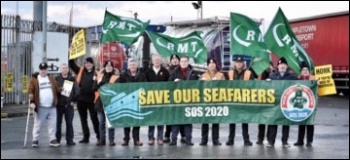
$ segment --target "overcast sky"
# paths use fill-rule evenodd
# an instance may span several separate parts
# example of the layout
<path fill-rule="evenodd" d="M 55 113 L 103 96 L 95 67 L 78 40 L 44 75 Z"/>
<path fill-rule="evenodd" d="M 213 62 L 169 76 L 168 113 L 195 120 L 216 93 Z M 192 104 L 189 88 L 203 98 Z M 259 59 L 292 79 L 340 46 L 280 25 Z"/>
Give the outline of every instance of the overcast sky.
<path fill-rule="evenodd" d="M 68 24 L 69 18 L 69 13 L 73 2 L 74 7 L 73 12 L 73 25 L 84 27 L 102 24 L 104 15 L 105 8 L 116 15 L 131 17 L 136 11 L 138 14 L 140 19 L 144 21 L 150 19 L 152 24 L 158 24 L 170 21 L 172 15 L 174 21 L 189 20 L 193 20 L 197 18 L 197 12 L 190 3 L 197 1 L 172 1 L 168 2 L 160 1 L 136 1 L 132 2 L 120 1 L 89 1 L 85 2 L 71 1 L 60 1 L 54 2 L 48 1 L 48 21 Z M 227 1 L 229 2 L 221 1 L 203 1 L 204 18 L 208 18 L 216 16 L 223 17 L 229 17 L 229 12 L 235 12 L 247 15 L 252 18 L 259 19 L 263 18 L 266 22 L 270 22 L 277 11 L 278 7 L 281 7 L 288 19 L 292 19 L 342 11 L 349 11 L 349 1 L 337 2 L 339 1 L 316 2 L 302 1 L 296 2 L 274 1 L 263 2 Z M 33 2 L 23 2 L 19 1 L 18 6 L 18 12 L 23 19 L 32 19 L 33 15 Z M 16 2 L 1 1 L 1 14 L 16 14 Z"/>

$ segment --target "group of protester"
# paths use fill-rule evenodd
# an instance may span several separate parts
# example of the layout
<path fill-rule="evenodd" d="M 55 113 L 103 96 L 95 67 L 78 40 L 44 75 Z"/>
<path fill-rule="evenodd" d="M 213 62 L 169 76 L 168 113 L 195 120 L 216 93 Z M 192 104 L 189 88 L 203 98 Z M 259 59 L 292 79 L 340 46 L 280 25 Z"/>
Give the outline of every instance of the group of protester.
<path fill-rule="evenodd" d="M 202 80 L 208 81 L 215 80 L 226 80 L 225 75 L 219 71 L 219 67 L 215 59 L 211 58 L 207 60 L 208 70 L 203 74 L 195 71 L 189 63 L 189 58 L 176 55 L 170 56 L 170 65 L 167 67 L 162 66 L 162 58 L 158 55 L 153 55 L 152 60 L 152 65 L 146 69 L 138 68 L 137 61 L 133 59 L 128 59 L 128 67 L 126 71 L 120 73 L 114 66 L 113 61 L 106 61 L 103 65 L 103 70 L 98 71 L 95 67 L 91 57 L 86 58 L 82 67 L 77 66 L 74 60 L 70 60 L 69 64 L 62 64 L 60 67 L 60 74 L 55 77 L 48 75 L 47 71 L 48 65 L 44 63 L 39 64 L 39 73 L 33 75 L 29 85 L 29 89 L 30 107 L 35 110 L 32 147 L 38 147 L 40 138 L 40 130 L 45 120 L 48 120 L 49 140 L 49 145 L 53 147 L 59 147 L 61 142 L 62 122 L 63 116 L 65 117 L 66 127 L 66 139 L 67 145 L 75 145 L 73 123 L 75 103 L 79 114 L 82 128 L 83 136 L 79 143 L 90 143 L 90 131 L 88 125 L 88 111 L 97 139 L 97 146 L 105 146 L 107 138 L 106 133 L 106 118 L 103 105 L 98 94 L 98 89 L 102 86 L 109 83 L 124 83 L 147 82 L 173 81 Z M 228 73 L 228 80 L 298 80 L 314 80 L 314 78 L 310 73 L 309 66 L 302 64 L 302 71 L 300 76 L 296 76 L 288 71 L 288 65 L 285 59 L 281 58 L 278 62 L 277 70 L 275 71 L 272 65 L 260 75 L 256 76 L 251 70 L 247 69 L 242 57 L 237 57 L 233 67 Z M 148 145 L 169 143 L 172 146 L 177 145 L 177 138 L 180 131 L 181 142 L 191 146 L 193 145 L 192 138 L 192 124 L 180 124 L 178 125 L 166 125 L 166 130 L 164 135 L 164 126 L 149 126 L 148 136 L 149 140 Z M 307 138 L 306 145 L 311 147 L 313 139 L 314 125 L 299 126 L 299 133 L 297 142 L 293 145 L 298 146 L 304 145 L 305 128 L 307 131 Z M 268 125 L 266 135 L 269 148 L 274 146 L 277 133 L 277 125 Z M 242 133 L 245 147 L 254 145 L 250 140 L 248 129 L 248 124 L 242 123 Z M 222 145 L 219 139 L 219 124 L 212 124 L 212 141 L 213 145 Z M 144 145 L 140 140 L 140 127 L 132 127 L 132 136 L 135 147 Z M 202 124 L 201 141 L 199 145 L 207 145 L 208 142 L 209 124 Z M 226 145 L 230 146 L 234 145 L 236 124 L 229 124 L 229 133 Z M 282 128 L 282 143 L 284 147 L 291 147 L 288 143 L 289 131 L 289 126 L 284 125 Z M 264 140 L 266 124 L 259 124 L 258 131 L 258 139 L 256 144 L 262 145 Z M 122 146 L 129 146 L 131 128 L 124 128 L 124 137 L 122 142 Z M 62 93 L 62 89 L 65 81 L 70 81 L 73 85 L 71 93 L 67 96 Z M 115 130 L 112 128 L 108 128 L 108 138 L 110 147 L 116 145 L 115 140 Z M 69 72 L 69 66 L 76 76 L 74 78 Z M 155 138 L 155 128 L 157 128 L 157 134 Z"/>

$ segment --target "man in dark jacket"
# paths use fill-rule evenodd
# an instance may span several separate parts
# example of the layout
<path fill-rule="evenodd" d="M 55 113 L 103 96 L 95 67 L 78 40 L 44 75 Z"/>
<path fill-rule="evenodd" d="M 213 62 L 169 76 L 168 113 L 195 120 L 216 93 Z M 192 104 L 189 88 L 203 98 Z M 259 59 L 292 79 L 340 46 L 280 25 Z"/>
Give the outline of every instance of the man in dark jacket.
<path fill-rule="evenodd" d="M 146 72 L 146 76 L 147 82 L 161 82 L 168 81 L 170 75 L 169 74 L 168 70 L 161 65 L 161 57 L 158 55 L 153 55 L 152 58 L 152 65 Z M 158 145 L 163 145 L 163 133 L 164 127 L 165 126 L 161 125 L 157 127 L 158 134 L 157 135 Z M 155 138 L 154 137 L 155 126 L 149 126 L 148 137 L 149 135 L 149 145 L 153 145 L 154 143 Z"/>
<path fill-rule="evenodd" d="M 96 134 L 96 136 L 99 142 L 99 124 L 97 116 L 97 113 L 94 106 L 94 93 L 92 87 L 94 81 L 93 78 L 96 74 L 96 72 L 95 68 L 93 64 L 93 60 L 91 57 L 87 57 L 89 58 L 86 58 L 84 63 L 84 67 L 81 67 L 77 66 L 74 60 L 69 60 L 69 65 L 73 72 L 77 75 L 76 80 L 79 85 L 80 89 L 80 95 L 77 101 L 77 106 L 82 126 L 83 134 L 83 139 L 78 143 L 89 143 L 90 131 L 89 132 L 88 121 L 88 114 L 87 112 L 89 111 L 94 130 Z"/>
<path fill-rule="evenodd" d="M 179 66 L 180 57 L 178 55 L 174 54 L 170 56 L 170 65 L 168 69 L 170 74 L 171 73 Z M 173 125 L 167 125 L 166 128 L 165 134 L 164 143 L 168 143 L 170 142 L 171 126 Z M 186 140 L 184 130 L 184 126 L 182 125 L 180 125 L 180 131 L 181 139 L 181 143 L 186 143 Z"/>
<path fill-rule="evenodd" d="M 187 57 L 181 57 L 180 60 L 180 66 L 175 69 L 171 74 L 169 80 L 169 81 L 173 81 L 178 82 L 186 80 L 198 80 L 199 78 L 199 76 L 193 69 L 189 64 L 189 58 Z M 185 123 L 184 128 L 186 139 L 186 144 L 190 146 L 193 146 L 192 139 L 192 124 L 186 124 Z M 173 125 L 172 127 L 172 131 L 171 136 L 172 142 L 168 145 L 177 145 L 177 138 L 179 131 L 179 129 L 180 125 Z"/>
<path fill-rule="evenodd" d="M 74 77 L 71 76 L 68 72 L 69 69 L 67 64 L 62 64 L 60 67 L 61 72 L 62 73 L 57 76 L 56 75 L 56 80 L 58 88 L 63 88 L 63 92 L 65 93 L 65 91 L 64 84 L 67 83 L 72 84 L 72 88 L 68 88 L 66 91 L 68 92 L 67 94 L 62 94 L 58 94 L 57 117 L 57 124 L 56 137 L 59 144 L 61 140 L 62 121 L 63 117 L 63 115 L 65 116 L 66 126 L 66 137 L 67 145 L 71 146 L 76 144 L 73 140 L 74 136 L 73 124 L 74 112 L 74 104 L 76 101 L 79 95 L 79 87 Z M 68 91 L 69 91 L 70 90 L 70 95 Z"/>
<path fill-rule="evenodd" d="M 117 81 L 117 83 L 124 83 L 143 82 L 147 82 L 146 77 L 144 73 L 142 73 L 141 69 L 137 68 L 137 61 L 134 59 L 129 59 L 128 62 L 128 70 L 120 75 L 120 77 Z M 139 133 L 140 127 L 133 127 L 132 134 L 134 141 L 134 145 L 137 146 L 141 146 L 143 145 L 140 141 Z M 130 138 L 130 132 L 131 128 L 129 127 L 125 128 L 124 129 L 124 136 L 125 136 L 123 140 L 122 146 L 127 146 L 129 142 Z"/>
<path fill-rule="evenodd" d="M 288 71 L 288 65 L 286 60 L 282 57 L 278 62 L 278 71 L 270 75 L 270 78 L 266 80 L 297 80 L 297 77 L 289 72 Z M 268 125 L 267 138 L 268 142 L 267 147 L 273 147 L 275 142 L 275 140 L 277 133 L 278 126 L 276 125 Z M 283 125 L 282 128 L 282 143 L 283 147 L 288 148 L 291 146 L 288 143 L 289 131 L 290 127 L 287 125 Z"/>
<path fill-rule="evenodd" d="M 108 60 L 103 64 L 104 70 L 100 71 L 93 85 L 93 90 L 98 93 L 98 89 L 104 85 L 110 83 L 115 83 L 118 77 L 119 76 L 115 75 L 114 65 L 112 61 Z M 97 146 L 102 146 L 106 145 L 106 118 L 103 105 L 101 100 L 100 97 L 95 95 L 95 107 L 97 111 L 99 122 L 100 140 L 97 144 Z M 115 146 L 114 138 L 115 134 L 115 132 L 114 128 L 109 128 L 108 131 L 110 146 Z"/>

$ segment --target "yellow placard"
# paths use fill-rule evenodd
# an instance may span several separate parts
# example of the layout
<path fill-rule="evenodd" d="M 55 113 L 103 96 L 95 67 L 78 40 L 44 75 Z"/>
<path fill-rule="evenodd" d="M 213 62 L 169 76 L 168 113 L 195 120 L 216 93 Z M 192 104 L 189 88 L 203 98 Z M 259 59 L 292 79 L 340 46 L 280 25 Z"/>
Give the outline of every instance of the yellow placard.
<path fill-rule="evenodd" d="M 6 78 L 6 91 L 9 92 L 13 92 L 13 74 L 11 73 L 7 73 Z"/>
<path fill-rule="evenodd" d="M 28 93 L 28 76 L 27 75 L 23 75 L 22 78 L 22 93 Z"/>
<path fill-rule="evenodd" d="M 82 29 L 76 33 L 73 37 L 71 45 L 69 52 L 69 60 L 74 59 L 75 59 L 82 56 L 86 54 L 86 42 L 84 29 Z"/>
<path fill-rule="evenodd" d="M 316 66 L 315 69 L 315 73 L 316 79 L 320 80 L 319 81 L 318 90 L 318 94 L 319 96 L 332 95 L 337 93 L 336 90 L 336 88 L 334 80 L 332 77 L 332 65 L 324 65 L 322 66 Z"/>

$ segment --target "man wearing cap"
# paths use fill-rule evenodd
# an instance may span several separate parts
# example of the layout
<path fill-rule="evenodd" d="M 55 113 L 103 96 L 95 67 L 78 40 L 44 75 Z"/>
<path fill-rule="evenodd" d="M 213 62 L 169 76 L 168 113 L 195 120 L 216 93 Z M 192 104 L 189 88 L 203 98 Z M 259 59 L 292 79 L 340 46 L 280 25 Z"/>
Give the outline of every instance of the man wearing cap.
<path fill-rule="evenodd" d="M 172 73 L 179 65 L 180 57 L 178 55 L 174 54 L 170 56 L 170 62 L 169 73 Z M 164 141 L 165 143 L 169 143 L 170 142 L 171 126 L 173 125 L 167 125 L 166 128 Z M 179 129 L 181 137 L 181 141 L 179 142 L 183 143 L 186 143 L 186 140 L 184 130 L 184 126 L 182 125 L 180 125 L 180 129 Z"/>
<path fill-rule="evenodd" d="M 146 72 L 146 76 L 147 82 L 163 82 L 168 81 L 170 75 L 169 74 L 168 70 L 161 65 L 161 57 L 158 55 L 153 55 L 152 58 L 152 65 Z M 164 127 L 163 125 L 159 125 L 158 127 L 157 125 L 157 140 L 158 145 L 163 145 L 163 139 Z M 155 139 L 154 134 L 155 130 L 155 126 L 149 126 L 148 137 L 149 135 L 149 145 L 154 145 L 154 141 Z"/>
<path fill-rule="evenodd" d="M 224 74 L 218 71 L 219 70 L 218 67 L 216 60 L 212 58 L 209 58 L 207 61 L 208 71 L 201 76 L 201 80 L 207 81 L 216 80 L 225 80 L 225 78 Z M 212 124 L 212 141 L 215 146 L 221 145 L 221 143 L 219 140 L 219 124 Z M 207 145 L 208 139 L 209 128 L 209 124 L 202 124 L 202 126 L 201 133 L 202 137 L 201 141 L 199 145 L 203 146 Z"/>
<path fill-rule="evenodd" d="M 297 80 L 297 77 L 289 72 L 288 71 L 288 64 L 286 60 L 282 56 L 278 62 L 278 71 L 272 74 L 271 74 L 269 79 L 267 79 L 268 81 L 273 80 Z M 275 140 L 277 133 L 278 126 L 276 125 L 268 125 L 267 138 L 268 142 L 267 147 L 273 147 L 275 142 Z M 283 147 L 288 148 L 291 146 L 288 143 L 289 131 L 290 127 L 287 125 L 283 125 L 282 128 L 282 143 Z"/>
<path fill-rule="evenodd" d="M 239 56 L 237 56 L 236 61 L 235 61 L 233 70 L 230 70 L 228 74 L 229 74 L 229 80 L 242 80 L 247 81 L 245 80 L 250 80 L 254 79 L 252 72 L 246 69 L 245 64 L 243 60 L 243 57 Z M 252 143 L 249 138 L 248 128 L 248 124 L 247 123 L 243 123 L 242 126 L 242 134 L 245 146 L 252 146 Z M 229 135 L 228 140 L 226 143 L 226 145 L 230 146 L 234 145 L 234 141 L 236 125 L 233 123 L 229 125 Z"/>
<path fill-rule="evenodd" d="M 32 147 L 34 148 L 38 147 L 39 143 L 40 131 L 43 124 L 46 119 L 48 120 L 49 138 L 50 141 L 49 144 L 52 147 L 56 147 L 60 146 L 56 139 L 56 131 L 57 113 L 56 106 L 58 102 L 58 98 L 57 94 L 59 93 L 61 89 L 59 89 L 57 85 L 54 77 L 48 76 L 47 71 L 48 66 L 47 63 L 40 63 L 39 68 L 39 74 L 32 77 L 29 86 L 29 90 L 30 107 L 35 110 L 34 117 L 33 136 L 33 140 Z"/>
<path fill-rule="evenodd" d="M 174 81 L 176 82 L 188 80 L 198 80 L 199 78 L 198 74 L 194 71 L 191 65 L 189 65 L 189 58 L 185 56 L 180 58 L 180 64 L 171 74 L 169 78 L 169 81 Z M 186 143 L 188 146 L 192 146 L 194 145 L 192 142 L 192 124 L 186 124 L 182 126 L 184 126 L 184 130 L 186 138 Z M 172 130 L 171 137 L 172 141 L 169 145 L 173 146 L 177 145 L 177 138 L 179 131 L 179 129 L 180 125 L 172 125 Z"/>
<path fill-rule="evenodd" d="M 99 141 L 96 146 L 105 146 L 106 144 L 106 117 L 104 112 L 104 108 L 101 99 L 100 100 L 98 89 L 104 85 L 110 83 L 115 83 L 116 81 L 119 77 L 115 73 L 114 65 L 112 61 L 108 60 L 103 64 L 104 69 L 98 73 L 97 77 L 93 77 L 95 81 L 93 85 L 93 89 L 95 92 L 95 99 L 94 101 L 97 112 L 99 123 L 99 128 L 100 136 Z M 115 130 L 113 128 L 109 128 L 111 129 L 108 129 L 109 139 L 109 145 L 111 146 L 115 146 L 114 138 L 115 134 Z"/>
<path fill-rule="evenodd" d="M 69 82 L 73 84 L 71 91 L 69 95 L 62 94 L 62 93 L 58 94 L 57 116 L 57 128 L 56 135 L 58 143 L 60 143 L 61 139 L 62 122 L 63 116 L 65 117 L 66 127 L 66 137 L 67 145 L 71 146 L 76 144 L 73 140 L 74 136 L 73 124 L 74 112 L 74 104 L 79 95 L 79 87 L 74 77 L 70 75 L 69 71 L 68 73 L 69 68 L 67 64 L 62 64 L 60 67 L 61 75 L 60 73 L 57 77 L 56 75 L 56 81 L 59 88 L 63 88 L 65 81 Z"/>
<path fill-rule="evenodd" d="M 128 83 L 143 82 L 147 82 L 145 74 L 142 72 L 140 68 L 138 68 L 137 61 L 134 59 L 129 59 L 128 62 L 128 70 L 120 75 L 120 78 L 116 81 L 119 83 Z M 133 127 L 132 132 L 132 136 L 134 140 L 134 146 L 141 146 L 144 144 L 142 143 L 141 143 L 139 134 L 140 132 L 140 128 L 139 126 L 137 127 Z M 127 127 L 125 128 L 124 129 L 124 137 L 123 139 L 122 146 L 126 146 L 129 144 L 131 127 Z"/>
<path fill-rule="evenodd" d="M 304 144 L 305 130 L 307 130 L 306 142 L 306 146 L 309 147 L 313 146 L 312 145 L 314 132 L 314 125 L 299 125 L 298 136 L 297 142 L 293 144 L 295 145 L 293 146 L 303 146 Z M 302 62 L 301 65 L 301 74 L 298 78 L 300 79 L 298 80 L 307 80 L 311 81 L 316 79 L 315 78 L 310 72 L 310 67 L 304 62 Z"/>
<path fill-rule="evenodd" d="M 93 64 L 93 60 L 91 57 L 87 57 L 84 62 L 84 66 L 82 67 L 77 66 L 77 65 L 74 60 L 69 60 L 69 65 L 73 72 L 77 75 L 76 80 L 79 85 L 80 89 L 80 95 L 78 98 L 77 103 L 77 107 L 80 117 L 83 133 L 83 139 L 78 142 L 81 143 L 89 143 L 90 133 L 88 125 L 88 111 L 89 111 L 94 130 L 96 134 L 96 138 L 99 140 L 100 137 L 99 132 L 99 124 L 96 110 L 94 106 L 94 92 L 92 88 L 93 82 L 94 82 L 93 77 L 98 74 L 97 73 Z"/>

